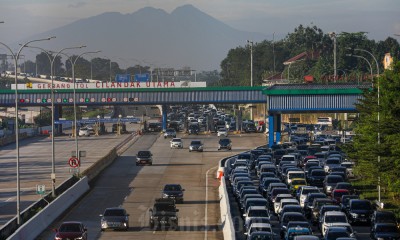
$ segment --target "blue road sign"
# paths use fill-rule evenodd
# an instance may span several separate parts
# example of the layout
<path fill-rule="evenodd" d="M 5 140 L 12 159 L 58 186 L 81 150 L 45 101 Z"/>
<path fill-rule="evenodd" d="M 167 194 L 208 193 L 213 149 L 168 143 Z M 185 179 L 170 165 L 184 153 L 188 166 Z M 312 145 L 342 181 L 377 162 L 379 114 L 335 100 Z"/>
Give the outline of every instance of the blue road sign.
<path fill-rule="evenodd" d="M 80 124 L 94 124 L 98 122 L 103 123 L 115 123 L 122 122 L 127 123 L 125 122 L 136 123 L 141 122 L 141 120 L 142 119 L 133 117 L 131 118 L 120 118 L 122 119 L 114 118 L 110 118 L 92 119 L 87 119 L 77 120 L 77 123 Z M 75 121 L 71 120 L 57 120 L 53 123 L 58 124 L 64 124 L 69 123 L 71 124 Z"/>
<path fill-rule="evenodd" d="M 115 79 L 116 82 L 130 82 L 130 75 L 128 74 L 116 74 Z"/>
<path fill-rule="evenodd" d="M 135 74 L 134 77 L 134 81 L 139 82 L 148 82 L 150 77 L 149 73 L 146 73 L 142 74 Z"/>

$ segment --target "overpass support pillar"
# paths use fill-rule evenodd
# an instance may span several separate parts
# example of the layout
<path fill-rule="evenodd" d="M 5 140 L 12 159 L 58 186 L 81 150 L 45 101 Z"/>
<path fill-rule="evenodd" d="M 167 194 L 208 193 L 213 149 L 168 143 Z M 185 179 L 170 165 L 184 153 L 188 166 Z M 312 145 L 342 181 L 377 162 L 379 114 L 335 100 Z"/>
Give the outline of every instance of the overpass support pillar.
<path fill-rule="evenodd" d="M 163 131 L 165 131 L 167 127 L 167 105 L 162 105 L 162 127 Z"/>
<path fill-rule="evenodd" d="M 62 106 L 54 106 L 54 120 L 57 121 L 58 121 L 61 116 L 62 118 Z M 58 135 L 62 134 L 62 124 L 59 124 L 55 125 L 55 132 L 56 134 L 54 135 Z"/>
<path fill-rule="evenodd" d="M 268 144 L 270 148 L 272 145 L 277 143 L 281 141 L 281 114 L 269 114 L 268 118 L 269 126 L 269 131 Z"/>

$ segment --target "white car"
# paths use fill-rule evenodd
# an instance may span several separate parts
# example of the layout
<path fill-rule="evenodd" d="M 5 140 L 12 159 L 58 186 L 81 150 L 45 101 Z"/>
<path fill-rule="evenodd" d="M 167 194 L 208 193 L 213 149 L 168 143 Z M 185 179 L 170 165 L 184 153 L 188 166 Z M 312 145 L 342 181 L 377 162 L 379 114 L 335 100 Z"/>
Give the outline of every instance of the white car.
<path fill-rule="evenodd" d="M 183 148 L 183 142 L 181 138 L 173 138 L 170 142 L 170 147 L 173 148 Z"/>
<path fill-rule="evenodd" d="M 217 136 L 220 137 L 222 136 L 227 137 L 228 133 L 228 132 L 226 128 L 219 128 L 217 131 Z"/>
<path fill-rule="evenodd" d="M 88 128 L 82 127 L 84 128 L 80 128 L 79 131 L 78 135 L 81 136 L 90 136 L 90 132 Z"/>

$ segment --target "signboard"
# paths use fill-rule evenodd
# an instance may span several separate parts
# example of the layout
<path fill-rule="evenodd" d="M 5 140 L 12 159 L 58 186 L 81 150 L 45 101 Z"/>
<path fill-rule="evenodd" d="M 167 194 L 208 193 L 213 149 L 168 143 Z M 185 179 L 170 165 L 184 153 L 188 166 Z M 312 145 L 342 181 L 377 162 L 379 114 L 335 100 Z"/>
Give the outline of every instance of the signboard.
<path fill-rule="evenodd" d="M 128 74 L 116 74 L 115 79 L 116 82 L 130 82 L 130 75 Z"/>
<path fill-rule="evenodd" d="M 45 195 L 46 191 L 45 189 L 45 185 L 36 185 L 36 190 L 37 194 L 41 195 Z"/>
<path fill-rule="evenodd" d="M 150 79 L 150 75 L 147 73 L 143 73 L 145 74 L 135 74 L 134 77 L 134 81 L 137 82 L 148 82 Z"/>
<path fill-rule="evenodd" d="M 193 87 L 207 87 L 206 82 L 177 81 L 176 82 L 172 81 L 167 81 L 163 82 L 108 82 L 86 83 L 76 83 L 76 89 L 133 89 L 156 88 L 170 88 Z M 37 89 L 52 89 L 51 83 L 33 83 L 31 88 L 27 88 L 25 84 L 18 84 L 18 90 L 30 89 L 28 90 Z M 55 83 L 53 87 L 55 89 L 67 89 L 74 90 L 74 83 Z M 15 84 L 11 84 L 11 89 L 15 89 Z M 73 99 L 69 100 L 72 101 Z"/>
<path fill-rule="evenodd" d="M 73 168 L 78 168 L 80 166 L 79 159 L 75 157 L 71 157 L 68 162 L 69 166 Z"/>

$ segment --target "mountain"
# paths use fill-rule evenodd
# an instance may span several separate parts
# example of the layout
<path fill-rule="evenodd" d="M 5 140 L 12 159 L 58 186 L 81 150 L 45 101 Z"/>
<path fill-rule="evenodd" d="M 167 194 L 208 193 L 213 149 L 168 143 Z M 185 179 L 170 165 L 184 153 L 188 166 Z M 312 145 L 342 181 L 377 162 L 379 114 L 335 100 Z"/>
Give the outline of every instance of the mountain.
<path fill-rule="evenodd" d="M 172 67 L 178 69 L 186 66 L 198 71 L 220 69 L 220 63 L 226 56 L 229 50 L 246 44 L 246 40 L 261 41 L 267 38 L 263 34 L 241 31 L 237 30 L 203 12 L 191 5 L 185 5 L 177 8 L 169 14 L 163 10 L 150 7 L 143 8 L 131 14 L 122 14 L 115 12 L 108 12 L 95 16 L 79 20 L 65 26 L 32 36 L 26 40 L 52 36 L 58 37 L 41 45 L 46 49 L 57 50 L 67 47 L 86 45 L 85 51 L 93 51 L 102 50 L 96 57 L 110 58 L 124 67 L 129 64 L 131 66 L 137 64 L 148 65 L 152 62 L 153 67 Z M 83 53 L 82 48 L 78 51 L 71 52 L 71 54 Z"/>

